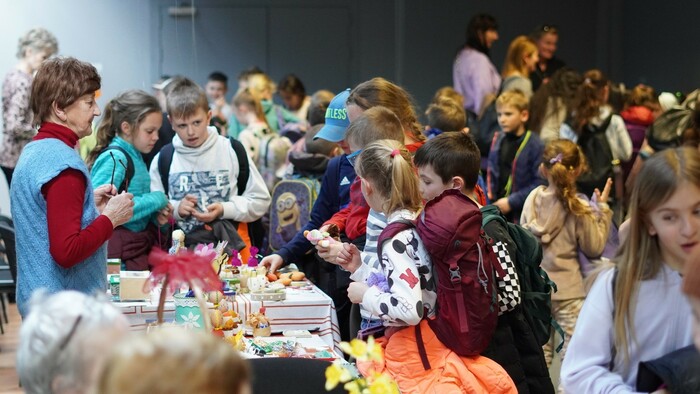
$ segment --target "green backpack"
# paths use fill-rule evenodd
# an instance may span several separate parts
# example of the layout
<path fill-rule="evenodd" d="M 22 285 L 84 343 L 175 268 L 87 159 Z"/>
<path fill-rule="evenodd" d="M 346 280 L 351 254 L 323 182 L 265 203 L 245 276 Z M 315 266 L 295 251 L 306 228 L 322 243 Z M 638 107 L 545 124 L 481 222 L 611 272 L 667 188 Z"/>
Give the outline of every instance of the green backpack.
<path fill-rule="evenodd" d="M 482 227 L 487 234 L 495 240 L 504 242 L 515 247 L 515 253 L 509 250 L 511 256 L 515 255 L 516 261 L 515 265 L 520 283 L 523 309 L 526 311 L 525 315 L 538 343 L 542 346 L 549 341 L 552 327 L 560 335 L 562 339 L 556 350 L 559 352 L 563 346 L 565 334 L 559 325 L 552 317 L 551 294 L 557 291 L 556 284 L 550 280 L 547 274 L 540 266 L 543 256 L 541 243 L 532 233 L 520 226 L 506 220 L 497 207 L 490 205 L 481 208 L 482 216 Z"/>

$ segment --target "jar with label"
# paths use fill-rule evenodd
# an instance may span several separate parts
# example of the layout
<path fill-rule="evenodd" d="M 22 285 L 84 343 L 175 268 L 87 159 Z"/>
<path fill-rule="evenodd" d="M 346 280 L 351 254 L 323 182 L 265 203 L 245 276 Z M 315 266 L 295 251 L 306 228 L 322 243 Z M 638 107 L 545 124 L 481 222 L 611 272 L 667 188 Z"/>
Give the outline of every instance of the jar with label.
<path fill-rule="evenodd" d="M 119 301 L 120 299 L 120 275 L 118 274 L 109 274 L 108 277 L 109 287 L 111 296 L 113 301 Z"/>

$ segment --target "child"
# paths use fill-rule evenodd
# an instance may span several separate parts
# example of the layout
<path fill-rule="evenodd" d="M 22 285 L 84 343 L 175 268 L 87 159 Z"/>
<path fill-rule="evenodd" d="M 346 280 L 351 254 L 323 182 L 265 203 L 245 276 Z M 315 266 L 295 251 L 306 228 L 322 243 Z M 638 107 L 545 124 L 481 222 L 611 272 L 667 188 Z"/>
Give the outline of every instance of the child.
<path fill-rule="evenodd" d="M 592 195 L 595 188 L 602 189 L 605 185 L 607 178 L 614 178 L 616 188 L 614 196 L 617 201 L 622 199 L 622 178 L 616 179 L 613 174 L 614 168 L 613 161 L 623 162 L 630 159 L 632 152 L 632 142 L 621 117 L 613 113 L 612 109 L 608 103 L 610 88 L 608 80 L 599 70 L 590 70 L 583 74 L 583 83 L 579 86 L 570 116 L 570 120 L 562 124 L 560 130 L 560 138 L 569 139 L 583 147 L 583 153 L 587 156 L 590 165 L 589 172 L 578 179 L 577 184 L 579 190 L 586 195 Z M 604 133 L 605 138 L 598 140 L 596 136 Z"/>
<path fill-rule="evenodd" d="M 299 119 L 302 120 L 307 119 L 308 110 L 311 104 L 311 96 L 307 96 L 305 87 L 301 80 L 295 74 L 288 74 L 278 83 L 278 92 L 283 102 L 286 109 Z"/>
<path fill-rule="evenodd" d="M 530 75 L 536 68 L 539 58 L 537 47 L 529 37 L 521 35 L 515 38 L 511 43 L 508 49 L 504 63 L 502 73 L 503 80 L 500 91 L 505 92 L 513 90 L 520 90 L 528 100 L 533 96 L 533 90 Z"/>
<path fill-rule="evenodd" d="M 458 103 L 459 106 L 463 108 L 464 104 L 464 97 L 459 93 L 451 86 L 445 86 L 438 89 L 435 93 L 432 100 L 431 99 L 431 103 L 437 103 L 443 99 L 450 99 Z"/>
<path fill-rule="evenodd" d="M 481 208 L 481 203 L 475 187 L 480 169 L 480 152 L 474 139 L 468 133 L 444 133 L 430 140 L 417 151 L 414 160 L 419 176 L 419 186 L 422 198 L 427 201 L 431 200 L 449 189 L 457 189 L 477 203 Z M 521 322 L 530 320 L 529 311 L 517 305 L 513 310 L 500 314 L 498 325 L 491 343 L 483 354 L 503 366 L 515 383 L 520 393 L 553 393 L 554 391 L 546 364 L 542 348 L 536 340 L 530 326 Z M 527 264 L 516 260 L 517 249 L 524 246 L 515 244 L 510 236 L 501 236 L 508 233 L 508 228 L 497 227 L 499 221 L 491 221 L 489 225 L 482 227 L 496 244 L 502 243 L 506 249 L 500 249 L 497 255 L 501 264 L 506 257 L 515 264 Z"/>
<path fill-rule="evenodd" d="M 278 132 L 288 123 L 298 123 L 301 121 L 290 112 L 272 101 L 273 96 L 276 90 L 276 85 L 269 76 L 263 73 L 256 73 L 248 76 L 245 83 L 248 90 L 256 97 L 261 100 L 262 107 L 269 126 L 274 132 Z M 236 138 L 245 127 L 238 120 L 235 116 L 229 118 L 229 135 Z M 244 89 L 239 88 L 239 92 Z"/>
<path fill-rule="evenodd" d="M 167 327 L 148 334 L 135 334 L 116 345 L 107 359 L 97 385 L 97 392 L 105 394 L 128 393 L 139 394 L 178 393 L 245 394 L 250 393 L 251 374 L 249 365 L 231 345 L 208 333 L 175 327 Z"/>
<path fill-rule="evenodd" d="M 629 134 L 632 145 L 632 154 L 629 160 L 623 163 L 624 180 L 628 176 L 643 144 L 648 127 L 653 123 L 656 116 L 660 110 L 660 106 L 657 98 L 654 89 L 648 86 L 640 84 L 633 88 L 626 103 L 624 109 L 620 114 L 625 123 L 625 127 Z"/>
<path fill-rule="evenodd" d="M 165 225 L 171 215 L 172 207 L 162 191 L 151 191 L 149 171 L 141 155 L 150 153 L 158 139 L 158 132 L 162 123 L 162 116 L 160 106 L 156 98 L 140 90 L 126 90 L 110 101 L 105 107 L 103 117 L 97 129 L 97 147 L 89 154 L 87 162 L 91 169 L 91 179 L 94 186 L 113 184 L 121 192 L 124 188 L 134 195 L 134 216 L 126 224 L 115 229 L 107 245 L 108 258 L 119 258 L 129 271 L 149 269 L 148 256 L 153 245 L 164 246 L 159 243 L 159 231 L 154 225 Z M 128 173 L 130 167 L 133 173 Z"/>
<path fill-rule="evenodd" d="M 215 71 L 209 75 L 205 90 L 209 103 L 210 108 L 212 112 L 212 116 L 211 125 L 216 127 L 220 134 L 226 136 L 228 125 L 227 120 L 233 113 L 231 106 L 226 102 L 227 86 L 228 77 L 223 72 Z"/>
<path fill-rule="evenodd" d="M 495 135 L 488 158 L 487 176 L 488 198 L 495 205 L 511 220 L 518 222 L 524 201 L 531 190 L 542 183 L 538 169 L 542 157 L 543 145 L 537 134 L 525 129 L 528 118 L 528 100 L 522 92 L 516 91 L 507 91 L 498 97 L 496 103 L 499 124 L 503 132 Z"/>
<path fill-rule="evenodd" d="M 376 243 L 381 232 L 386 225 L 386 217 L 380 212 L 370 209 L 361 191 L 361 179 L 357 177 L 353 180 L 350 190 L 350 202 L 347 207 L 337 213 L 325 223 L 321 230 L 325 231 L 332 225 L 336 225 L 341 232 L 341 239 L 351 242 L 363 251 L 362 258 L 367 265 L 373 267 L 378 265 Z M 347 156 L 349 162 L 353 165 L 364 148 L 372 142 L 382 139 L 389 139 L 401 142 L 404 138 L 404 133 L 401 123 L 394 113 L 382 106 L 376 106 L 366 111 L 348 127 L 345 138 L 352 153 Z M 337 255 L 343 248 L 341 243 L 333 243 L 327 247 L 316 245 L 319 257 L 335 265 Z M 372 316 L 368 313 L 360 312 L 363 319 L 360 328 L 368 328 L 371 324 Z M 353 336 L 357 333 L 353 332 L 349 334 Z"/>
<path fill-rule="evenodd" d="M 325 124 L 313 139 L 336 143 L 344 153 L 330 160 L 324 174 L 320 190 L 316 201 L 312 209 L 309 222 L 285 245 L 280 248 L 277 252 L 262 259 L 261 264 L 269 267 L 270 272 L 274 272 L 284 265 L 292 263 L 314 267 L 319 271 L 316 284 L 334 300 L 339 323 L 341 338 L 349 341 L 350 335 L 348 330 L 349 324 L 350 303 L 347 297 L 346 287 L 349 280 L 349 274 L 338 267 L 327 264 L 321 266 L 309 252 L 313 251 L 313 246 L 304 236 L 304 231 L 316 229 L 322 226 L 324 222 L 349 204 L 351 184 L 356 177 L 355 171 L 347 157 L 351 150 L 345 141 L 346 128 L 350 125 L 347 115 L 345 105 L 350 89 L 341 92 L 333 98 L 326 112 Z"/>
<path fill-rule="evenodd" d="M 695 149 L 678 148 L 666 150 L 656 154 L 646 161 L 636 180 L 632 191 L 629 211 L 630 221 L 629 234 L 623 243 L 616 258 L 616 268 L 601 273 L 588 294 L 561 370 L 561 380 L 565 391 L 570 393 L 635 392 L 639 362 L 655 359 L 692 343 L 692 312 L 688 301 L 681 292 L 682 276 L 685 271 L 684 263 L 691 254 L 698 252 L 700 245 L 700 220 L 697 215 L 700 204 L 700 156 Z"/>
<path fill-rule="evenodd" d="M 548 181 L 548 186 L 540 186 L 534 189 L 526 199 L 520 222 L 523 227 L 531 231 L 542 243 L 544 257 L 541 266 L 557 285 L 558 291 L 552 295 L 552 309 L 554 318 L 566 333 L 563 347 L 559 355 L 564 359 L 570 339 L 573 334 L 577 319 L 585 298 L 583 271 L 578 258 L 579 249 L 587 256 L 596 257 L 602 253 L 609 235 L 612 219 L 612 212 L 606 202 L 613 182 L 609 179 L 602 193 L 597 190 L 591 202 L 577 195 L 575 182 L 577 177 L 586 170 L 586 159 L 578 146 L 569 140 L 554 140 L 546 146 L 542 160 L 541 171 Z M 551 343 L 546 343 L 545 348 L 545 355 L 549 366 L 554 355 Z"/>
<path fill-rule="evenodd" d="M 434 280 L 432 262 L 415 229 L 411 228 L 400 232 L 385 242 L 381 257 L 381 267 L 374 271 L 361 262 L 360 252 L 355 245 L 345 244 L 338 261 L 352 273 L 351 279 L 356 280 L 348 287 L 348 294 L 352 302 L 358 303 L 382 320 L 387 329 L 383 341 L 385 345 L 385 368 L 397 382 L 402 393 L 444 392 L 457 392 L 461 389 L 472 389 L 476 392 L 478 387 L 487 392 L 516 392 L 512 382 L 497 364 L 483 357 L 458 357 L 443 345 L 436 337 L 426 320 L 434 317 L 436 312 L 437 285 Z M 421 197 L 410 154 L 398 140 L 380 140 L 370 144 L 364 148 L 356 165 L 358 175 L 362 183 L 362 192 L 371 208 L 386 215 L 388 223 L 404 220 L 414 220 L 421 208 Z M 424 368 L 416 343 L 425 343 L 425 355 L 431 366 L 428 373 Z M 421 333 L 422 342 L 417 341 L 416 333 Z M 410 326 L 417 326 L 421 329 L 415 330 Z M 478 363 L 480 368 L 471 368 Z M 370 287 L 367 282 L 374 284 Z"/>
<path fill-rule="evenodd" d="M 269 208 L 271 197 L 261 176 L 250 159 L 246 158 L 249 164 L 249 174 L 247 184 L 241 185 L 237 183 L 239 172 L 239 160 L 229 138 L 218 135 L 215 128 L 208 126 L 211 116 L 205 94 L 202 89 L 190 80 L 184 79 L 175 85 L 167 96 L 168 117 L 176 133 L 172 145 L 174 149 L 170 163 L 161 163 L 160 158 L 166 147 L 155 157 L 150 169 L 152 191 L 165 191 L 164 181 L 168 188 L 168 196 L 173 208 L 173 215 L 181 229 L 186 233 L 186 245 L 227 240 L 231 248 L 239 250 L 251 244 L 247 223 L 255 221 L 264 215 Z M 162 179 L 160 166 L 170 164 L 167 179 Z"/>
<path fill-rule="evenodd" d="M 428 139 L 432 138 L 446 131 L 461 131 L 466 130 L 467 121 L 465 112 L 462 106 L 452 99 L 442 98 L 435 102 L 431 103 L 425 113 L 427 118 L 428 124 L 425 128 L 425 134 Z"/>
<path fill-rule="evenodd" d="M 360 84 L 353 89 L 348 99 L 347 105 L 348 109 L 348 115 L 351 122 L 360 116 L 362 112 L 375 106 L 383 106 L 389 109 L 397 116 L 400 121 L 404 131 L 404 142 L 407 148 L 410 152 L 414 152 L 425 142 L 426 138 L 422 132 L 422 128 L 417 118 L 410 94 L 401 87 L 382 78 L 374 78 Z"/>
<path fill-rule="evenodd" d="M 247 127 L 239 133 L 238 137 L 263 178 L 270 192 L 284 175 L 284 166 L 287 156 L 292 144 L 288 138 L 280 136 L 271 131 L 264 114 L 261 103 L 249 90 L 247 89 L 236 94 L 233 101 L 236 117 L 241 124 Z"/>

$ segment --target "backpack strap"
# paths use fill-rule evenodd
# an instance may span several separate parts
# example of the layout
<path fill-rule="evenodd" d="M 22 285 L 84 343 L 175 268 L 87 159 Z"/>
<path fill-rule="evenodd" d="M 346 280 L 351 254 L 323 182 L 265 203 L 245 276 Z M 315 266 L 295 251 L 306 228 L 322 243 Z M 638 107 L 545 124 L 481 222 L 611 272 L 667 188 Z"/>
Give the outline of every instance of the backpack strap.
<path fill-rule="evenodd" d="M 238 162 L 239 168 L 239 174 L 237 178 L 237 195 L 241 197 L 244 193 L 249 177 L 250 173 L 250 169 L 247 154 L 245 149 L 241 142 L 236 139 L 229 137 L 230 142 L 232 148 L 236 154 Z"/>
<path fill-rule="evenodd" d="M 415 333 L 418 350 L 424 370 L 429 370 L 432 369 L 427 356 L 427 352 L 424 343 L 422 339 L 422 335 L 420 323 L 415 326 Z"/>
<path fill-rule="evenodd" d="M 127 190 L 129 184 L 135 173 L 133 161 L 130 156 L 126 150 L 118 146 L 114 145 L 110 145 L 105 147 L 100 154 L 106 152 L 110 150 L 115 150 L 123 153 L 127 161 L 126 165 L 125 178 L 121 183 L 118 188 L 118 193 L 120 193 Z"/>
<path fill-rule="evenodd" d="M 250 168 L 247 158 L 247 154 L 243 145 L 237 140 L 232 137 L 228 138 L 237 157 L 239 168 L 239 172 L 237 180 L 238 189 L 237 193 L 240 197 L 244 193 L 250 173 Z M 168 183 L 169 173 L 175 151 L 171 142 L 163 147 L 159 153 L 158 168 L 165 194 L 168 195 Z"/>
<path fill-rule="evenodd" d="M 169 178 L 169 173 L 173 157 L 174 151 L 174 147 L 172 143 L 168 143 L 162 147 L 159 153 L 158 164 L 158 170 L 161 178 L 161 182 L 164 189 L 164 192 L 168 197 L 169 193 L 169 186 L 168 182 Z"/>
<path fill-rule="evenodd" d="M 405 230 L 415 228 L 415 223 L 409 220 L 402 219 L 396 221 L 389 224 L 383 229 L 378 238 L 377 243 L 377 252 L 380 264 L 382 260 L 383 245 L 385 241 L 389 240 L 399 233 Z"/>

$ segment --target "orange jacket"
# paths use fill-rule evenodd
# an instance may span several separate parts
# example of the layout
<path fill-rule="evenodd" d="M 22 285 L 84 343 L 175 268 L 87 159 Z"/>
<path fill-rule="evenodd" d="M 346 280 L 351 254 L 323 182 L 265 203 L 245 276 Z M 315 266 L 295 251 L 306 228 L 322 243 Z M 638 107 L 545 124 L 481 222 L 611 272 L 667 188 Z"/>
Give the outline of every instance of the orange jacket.
<path fill-rule="evenodd" d="M 378 340 L 384 348 L 384 364 L 358 363 L 358 368 L 365 376 L 373 367 L 379 372 L 387 371 L 397 383 L 402 394 L 438 393 L 442 394 L 463 393 L 475 394 L 500 393 L 517 394 L 516 386 L 503 368 L 495 362 L 485 356 L 460 357 L 442 344 L 430 328 L 426 320 L 421 320 L 420 327 L 423 341 L 431 368 L 427 370 L 424 369 L 418 350 L 414 325 L 404 328 L 392 335 L 388 341 L 383 338 Z"/>

